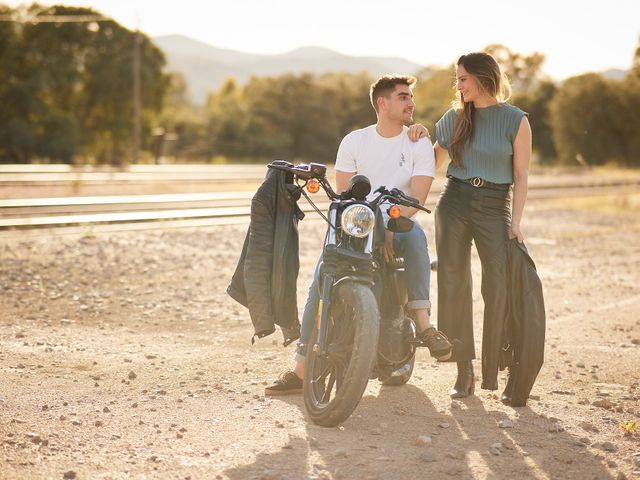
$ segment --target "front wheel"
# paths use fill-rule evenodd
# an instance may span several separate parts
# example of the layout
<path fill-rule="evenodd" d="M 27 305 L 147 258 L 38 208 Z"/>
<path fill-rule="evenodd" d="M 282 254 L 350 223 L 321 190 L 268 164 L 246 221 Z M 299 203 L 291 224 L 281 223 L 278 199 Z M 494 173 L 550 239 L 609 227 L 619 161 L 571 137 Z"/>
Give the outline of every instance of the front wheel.
<path fill-rule="evenodd" d="M 317 337 L 317 328 L 313 333 L 309 343 L 310 347 L 306 359 L 304 382 L 304 398 L 306 410 L 313 422 L 323 426 L 336 426 L 348 418 L 355 409 L 365 390 L 376 358 L 379 332 L 379 313 L 375 297 L 369 287 L 356 283 L 346 282 L 337 286 L 327 320 L 327 355 L 322 355 L 313 348 Z"/>

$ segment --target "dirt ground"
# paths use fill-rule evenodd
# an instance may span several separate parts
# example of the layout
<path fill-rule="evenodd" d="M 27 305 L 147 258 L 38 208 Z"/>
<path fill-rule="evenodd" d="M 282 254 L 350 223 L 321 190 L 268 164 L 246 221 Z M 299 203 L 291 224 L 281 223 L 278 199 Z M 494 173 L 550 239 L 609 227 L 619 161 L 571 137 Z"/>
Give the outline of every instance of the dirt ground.
<path fill-rule="evenodd" d="M 581 201 L 538 201 L 528 204 L 524 231 L 544 285 L 547 316 L 546 360 L 527 407 L 514 409 L 499 403 L 499 392 L 479 390 L 470 398 L 452 402 L 447 393 L 455 378 L 455 365 L 435 363 L 424 351 L 419 351 L 414 376 L 405 387 L 382 387 L 372 380 L 354 415 L 338 428 L 319 428 L 306 419 L 301 396 L 264 398 L 264 386 L 292 363 L 293 345 L 283 349 L 279 332 L 252 345 L 249 313 L 224 293 L 242 247 L 246 225 L 160 231 L 111 233 L 3 239 L 0 254 L 0 479 L 112 479 L 147 478 L 244 480 L 457 478 L 468 479 L 640 479 L 640 429 L 624 434 L 640 416 L 640 213 L 636 196 L 621 200 L 604 198 Z M 298 284 L 298 304 L 301 311 L 323 234 L 322 222 L 305 220 L 300 224 L 302 263 Z M 482 304 L 479 288 L 479 263 L 474 256 L 476 339 L 480 339 Z M 433 217 L 422 213 L 420 218 L 433 242 Z M 431 297 L 437 299 L 434 276 Z"/>

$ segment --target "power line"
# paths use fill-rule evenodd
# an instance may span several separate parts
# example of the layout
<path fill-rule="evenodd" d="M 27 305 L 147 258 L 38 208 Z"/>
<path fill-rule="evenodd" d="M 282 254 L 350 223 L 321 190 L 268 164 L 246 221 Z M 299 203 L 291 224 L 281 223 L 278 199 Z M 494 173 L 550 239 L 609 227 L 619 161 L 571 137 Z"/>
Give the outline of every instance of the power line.
<path fill-rule="evenodd" d="M 83 23 L 107 21 L 113 21 L 111 18 L 100 15 L 54 15 L 28 16 L 22 16 L 16 17 L 12 15 L 0 15 L 0 22 L 29 23 L 37 24 L 38 23 Z"/>

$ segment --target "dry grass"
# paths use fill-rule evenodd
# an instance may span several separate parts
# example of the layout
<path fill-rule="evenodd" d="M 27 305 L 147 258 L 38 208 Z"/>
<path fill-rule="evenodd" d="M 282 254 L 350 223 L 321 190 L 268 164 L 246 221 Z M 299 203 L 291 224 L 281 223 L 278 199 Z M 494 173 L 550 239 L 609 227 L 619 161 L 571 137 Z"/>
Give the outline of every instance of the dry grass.
<path fill-rule="evenodd" d="M 624 195 L 617 195 L 611 194 L 594 196 L 556 199 L 553 200 L 554 207 L 575 210 L 582 210 L 591 211 L 596 210 L 602 212 L 622 212 L 637 211 L 640 207 L 640 193 L 631 193 Z"/>

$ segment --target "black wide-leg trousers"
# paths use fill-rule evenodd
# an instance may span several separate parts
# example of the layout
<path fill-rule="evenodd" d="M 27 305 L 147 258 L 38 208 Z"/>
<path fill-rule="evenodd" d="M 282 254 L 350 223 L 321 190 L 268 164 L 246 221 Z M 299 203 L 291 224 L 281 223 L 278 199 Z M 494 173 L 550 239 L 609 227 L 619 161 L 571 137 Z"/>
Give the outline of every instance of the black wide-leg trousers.
<path fill-rule="evenodd" d="M 510 206 L 511 202 L 509 186 L 479 187 L 449 178 L 436 206 L 435 221 L 436 232 L 438 301 L 438 328 L 454 342 L 454 354 L 451 360 L 462 361 L 476 358 L 474 344 L 471 265 L 471 243 L 475 243 L 482 264 L 482 276 L 481 291 L 484 302 L 483 349 L 492 344 L 488 337 L 495 334 L 497 330 L 501 333 L 506 316 L 507 300 L 507 265 L 505 244 L 508 239 L 511 220 Z"/>

